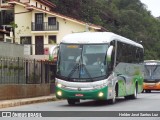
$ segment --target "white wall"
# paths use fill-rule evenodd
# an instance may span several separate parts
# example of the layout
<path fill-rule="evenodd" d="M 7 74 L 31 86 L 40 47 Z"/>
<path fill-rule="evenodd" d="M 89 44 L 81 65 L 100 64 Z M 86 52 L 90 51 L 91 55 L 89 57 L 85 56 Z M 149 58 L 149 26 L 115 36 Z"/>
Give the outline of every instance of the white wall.
<path fill-rule="evenodd" d="M 15 28 L 15 42 L 19 43 L 20 45 L 20 36 L 29 36 L 33 35 L 31 33 L 31 23 L 32 13 L 30 12 L 26 12 L 29 11 L 24 8 L 24 7 L 17 5 L 16 4 L 14 11 L 15 9 L 15 24 L 19 25 L 18 26 L 18 28 Z M 27 13 L 24 13 L 25 12 Z"/>
<path fill-rule="evenodd" d="M 15 43 L 16 41 L 19 45 L 20 43 L 20 37 L 23 36 L 31 36 L 32 38 L 32 44 L 35 44 L 35 36 L 43 36 L 44 38 L 44 44 L 48 44 L 48 36 L 51 35 L 56 35 L 57 37 L 57 43 L 59 44 L 63 37 L 68 34 L 78 32 L 82 32 L 86 31 L 86 26 L 81 24 L 76 23 L 71 21 L 60 18 L 56 18 L 59 23 L 59 30 L 57 31 L 31 31 L 31 23 L 34 22 L 35 22 L 35 13 L 41 13 L 41 12 L 34 10 L 31 12 L 26 12 L 29 11 L 25 8 L 21 6 L 17 5 L 15 5 L 15 22 L 18 26 L 19 27 L 15 29 Z M 48 17 L 57 17 L 52 15 L 47 14 L 46 18 L 44 15 L 44 22 L 48 22 Z M 33 49 L 32 53 L 35 54 L 35 50 Z M 91 29 L 91 31 L 94 31 L 94 29 Z"/>
<path fill-rule="evenodd" d="M 38 2 L 39 1 L 31 0 L 30 1 L 30 5 L 36 6 L 36 1 L 37 3 L 37 7 L 40 8 L 41 8 L 41 4 L 42 5 L 42 9 L 45 9 L 45 6 L 47 11 L 48 9 L 48 12 L 50 8 L 44 5 L 43 4 Z"/>
<path fill-rule="evenodd" d="M 75 23 L 70 21 L 59 18 L 58 17 L 59 27 L 59 33 L 57 35 L 57 43 L 61 43 L 60 42 L 65 35 L 77 32 L 85 32 L 86 30 L 86 26 Z M 93 29 L 90 31 L 95 31 Z"/>

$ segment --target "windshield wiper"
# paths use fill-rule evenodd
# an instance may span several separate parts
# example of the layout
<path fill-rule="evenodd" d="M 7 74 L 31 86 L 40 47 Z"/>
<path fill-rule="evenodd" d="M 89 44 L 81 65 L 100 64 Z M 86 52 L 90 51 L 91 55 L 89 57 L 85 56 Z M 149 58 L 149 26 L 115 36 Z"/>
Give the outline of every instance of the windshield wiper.
<path fill-rule="evenodd" d="M 81 71 L 84 69 L 84 72 L 85 70 L 87 74 L 91 80 L 92 82 L 93 80 L 93 79 L 87 69 L 85 65 L 83 64 L 81 64 L 77 63 L 73 68 L 69 74 L 68 77 L 68 81 L 70 81 L 70 79 L 76 70 L 78 69 L 78 71 Z M 80 76 L 82 75 L 79 75 L 79 78 L 82 78 Z M 78 73 L 81 74 L 80 72 Z"/>
<path fill-rule="evenodd" d="M 82 69 L 84 68 L 87 74 L 93 83 L 93 79 L 87 69 L 85 65 L 83 64 L 80 65 L 80 70 L 84 70 Z"/>
<path fill-rule="evenodd" d="M 73 74 L 80 65 L 78 64 L 80 63 L 76 63 L 76 64 L 71 71 L 68 76 L 68 81 L 69 81 Z"/>

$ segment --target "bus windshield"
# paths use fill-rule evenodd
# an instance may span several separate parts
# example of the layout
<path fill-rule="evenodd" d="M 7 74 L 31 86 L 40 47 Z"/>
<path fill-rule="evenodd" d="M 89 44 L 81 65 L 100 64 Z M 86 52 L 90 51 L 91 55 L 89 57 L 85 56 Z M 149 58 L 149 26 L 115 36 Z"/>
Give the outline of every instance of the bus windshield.
<path fill-rule="evenodd" d="M 89 45 L 84 44 L 78 45 L 80 44 L 60 44 L 59 51 L 58 61 L 57 68 L 57 75 L 66 78 L 66 80 L 75 81 L 86 81 L 91 82 L 89 81 L 94 81 L 101 77 L 106 76 L 107 72 L 106 51 L 107 53 L 108 45 L 106 44 L 92 44 L 94 45 L 89 44 Z"/>
<path fill-rule="evenodd" d="M 144 75 L 145 81 L 149 80 L 147 81 L 153 81 L 159 79 L 160 79 L 160 65 L 146 65 L 144 66 L 145 68 Z"/>

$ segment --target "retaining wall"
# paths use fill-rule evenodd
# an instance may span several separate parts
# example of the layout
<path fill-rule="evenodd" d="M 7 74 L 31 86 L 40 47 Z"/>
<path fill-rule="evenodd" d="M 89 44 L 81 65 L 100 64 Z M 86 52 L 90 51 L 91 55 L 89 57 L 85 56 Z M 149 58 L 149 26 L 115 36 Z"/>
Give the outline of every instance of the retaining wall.
<path fill-rule="evenodd" d="M 0 100 L 7 100 L 11 99 L 26 98 L 34 97 L 43 96 L 50 95 L 50 84 L 11 84 L 7 85 L 1 84 L 0 87 Z"/>

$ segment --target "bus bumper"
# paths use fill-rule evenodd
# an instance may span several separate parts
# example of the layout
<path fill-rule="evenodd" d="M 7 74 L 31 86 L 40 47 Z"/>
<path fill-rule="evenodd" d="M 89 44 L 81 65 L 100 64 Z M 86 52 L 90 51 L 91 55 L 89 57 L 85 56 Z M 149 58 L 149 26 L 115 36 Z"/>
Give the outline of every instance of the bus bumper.
<path fill-rule="evenodd" d="M 156 83 L 143 83 L 143 89 L 146 90 L 160 90 L 160 82 Z"/>
<path fill-rule="evenodd" d="M 64 99 L 92 99 L 99 100 L 103 100 L 107 99 L 108 88 L 107 86 L 105 87 L 100 89 L 96 89 L 91 91 L 77 91 L 79 90 L 75 91 L 76 90 L 72 91 L 74 90 L 68 90 L 56 87 L 56 97 L 59 99 L 63 98 Z"/>

